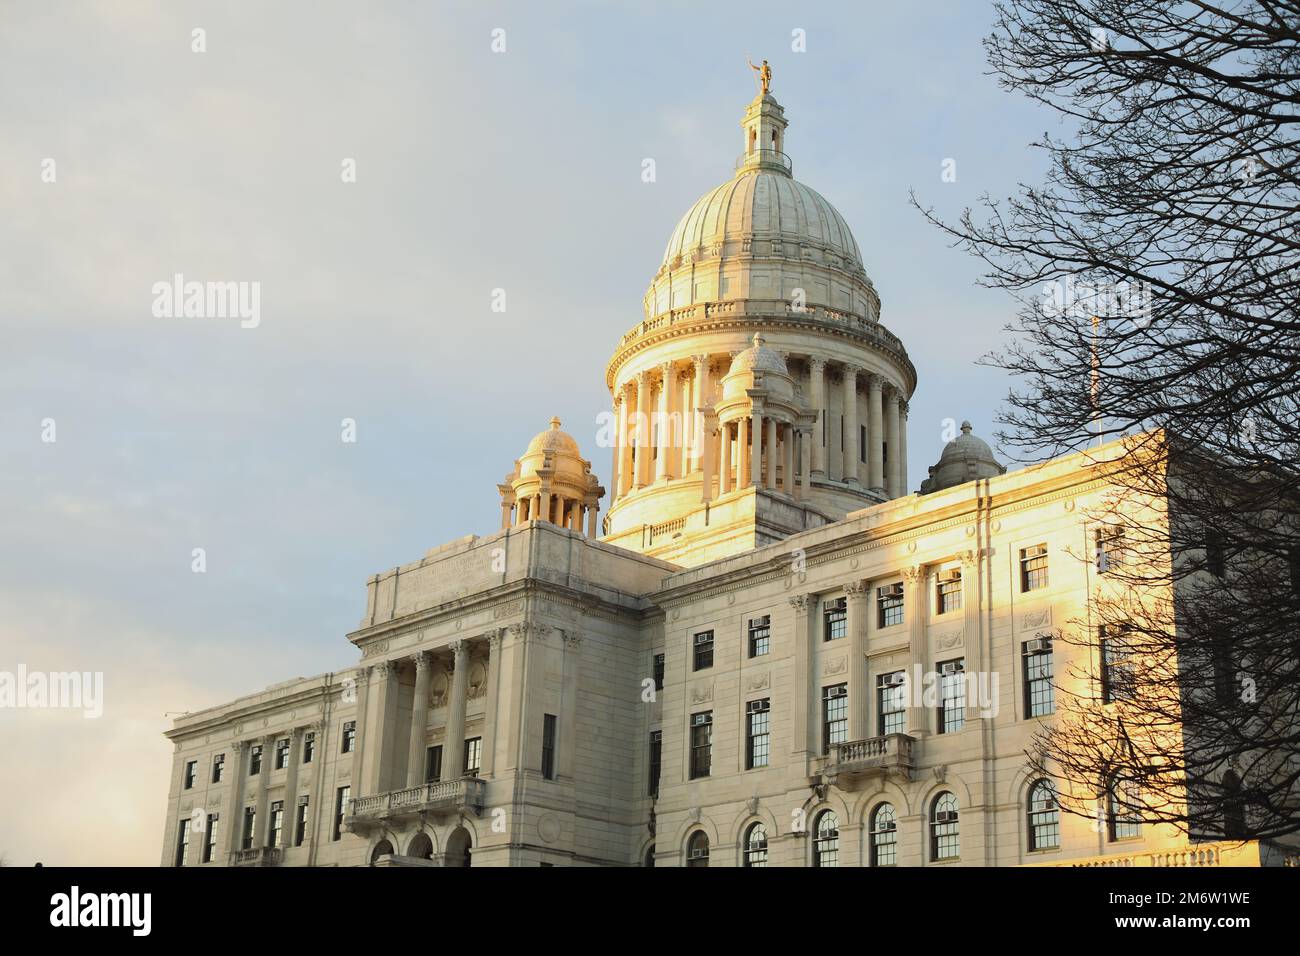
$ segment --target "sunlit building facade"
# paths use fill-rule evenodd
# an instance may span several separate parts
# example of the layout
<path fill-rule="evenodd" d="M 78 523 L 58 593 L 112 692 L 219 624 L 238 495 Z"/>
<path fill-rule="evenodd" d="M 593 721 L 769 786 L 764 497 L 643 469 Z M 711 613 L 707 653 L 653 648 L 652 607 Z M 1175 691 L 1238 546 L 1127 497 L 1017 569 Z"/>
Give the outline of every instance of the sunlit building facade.
<path fill-rule="evenodd" d="M 1063 628 L 1086 627 L 1089 595 L 1107 584 L 1092 551 L 1091 513 L 1107 493 L 1110 447 L 1009 473 L 965 424 L 921 483 L 907 477 L 908 401 L 918 382 L 901 339 L 880 323 L 881 303 L 846 221 L 822 196 L 793 178 L 783 107 L 763 92 L 743 112 L 743 151 L 730 178 L 697 201 L 676 226 L 644 301 L 644 318 L 620 338 L 604 373 L 611 401 L 606 483 L 557 419 L 536 436 L 498 487 L 500 529 L 451 542 L 368 580 L 352 667 L 293 681 L 178 719 L 168 735 L 175 749 L 162 858 L 164 865 L 650 866 L 1254 865 L 1270 861 L 1257 844 L 1191 843 L 1170 828 L 1143 825 L 1102 791 L 1093 818 L 1061 812 L 1059 793 L 1086 785 L 1031 774 L 1024 755 L 1037 728 L 1056 715 L 1056 685 L 1090 650 L 1054 639 Z M 1164 521 L 1158 499 L 1132 519 Z"/>

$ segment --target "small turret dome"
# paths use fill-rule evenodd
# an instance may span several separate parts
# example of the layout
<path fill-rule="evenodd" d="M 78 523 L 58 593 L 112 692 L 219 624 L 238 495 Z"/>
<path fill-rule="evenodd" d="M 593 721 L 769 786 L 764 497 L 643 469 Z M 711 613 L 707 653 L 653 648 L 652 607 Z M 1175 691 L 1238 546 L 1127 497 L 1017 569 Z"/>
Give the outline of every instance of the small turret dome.
<path fill-rule="evenodd" d="M 501 496 L 503 528 L 538 520 L 547 521 L 581 533 L 586 516 L 588 536 L 594 538 L 596 530 L 595 517 L 604 490 L 591 472 L 591 463 L 582 457 L 578 443 L 561 429 L 561 419 L 552 416 L 549 429 L 534 436 L 523 455 L 515 463 L 515 468 L 497 488 Z"/>
<path fill-rule="evenodd" d="M 972 434 L 972 427 L 970 421 L 962 421 L 961 433 L 945 446 L 936 465 L 929 467 L 929 477 L 922 482 L 920 492 L 926 494 L 952 487 L 977 479 L 990 478 L 1005 474 L 1006 468 L 996 460 L 990 447 L 985 441 Z"/>
<path fill-rule="evenodd" d="M 766 347 L 763 333 L 755 333 L 751 347 L 737 354 L 733 360 L 728 374 L 744 371 L 769 371 L 788 376 L 789 372 L 785 362 L 779 353 Z"/>

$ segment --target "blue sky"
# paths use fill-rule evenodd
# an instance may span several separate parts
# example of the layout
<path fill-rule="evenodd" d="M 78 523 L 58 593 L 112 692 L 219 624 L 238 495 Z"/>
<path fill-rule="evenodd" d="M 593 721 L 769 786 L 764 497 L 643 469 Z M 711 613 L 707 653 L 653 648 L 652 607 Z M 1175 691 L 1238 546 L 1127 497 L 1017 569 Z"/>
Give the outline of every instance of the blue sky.
<path fill-rule="evenodd" d="M 365 579 L 461 534 L 492 532 L 500 515 L 495 485 L 554 413 L 606 477 L 609 452 L 595 447 L 598 414 L 609 406 L 602 372 L 617 339 L 641 318 L 641 299 L 679 214 L 728 175 L 741 146 L 740 117 L 755 88 L 745 58 L 771 60 L 796 176 L 835 203 L 853 229 L 882 300 L 882 321 L 905 341 L 919 374 L 908 434 L 912 486 L 939 454 L 944 418 L 969 419 L 986 438 L 1009 380 L 974 361 L 999 343 L 1014 303 L 974 285 L 979 269 L 908 205 L 909 189 L 945 215 L 1042 177 L 1043 159 L 1027 145 L 1057 120 L 987 77 L 980 41 L 992 21 L 989 5 L 937 1 L 915 4 L 617 3 L 21 3 L 7 7 L 0 29 L 0 483 L 0 669 L 103 670 L 106 714 L 94 721 L 69 712 L 0 710 L 0 761 L 11 784 L 0 793 L 0 850 L 13 864 L 158 863 L 170 758 L 164 713 L 199 709 L 284 679 L 344 667 L 356 658 L 344 635 L 361 619 Z M 244 330 L 236 319 L 155 318 L 151 287 L 179 272 L 189 278 L 261 282 L 261 324 Z M 340 442 L 341 419 L 357 420 L 357 443 Z M 206 549 L 207 573 L 191 573 L 192 549 Z M 492 289 L 506 289 L 506 313 L 489 310 Z M 340 182 L 343 159 L 356 159 L 357 182 Z M 193 28 L 206 30 L 207 52 L 191 52 Z M 506 53 L 491 52 L 492 29 L 505 29 Z M 944 159 L 956 160 L 957 182 L 940 181 Z M 645 157 L 656 160 L 657 182 L 640 180 Z M 791 52 L 792 30 L 805 30 L 807 52 Z M 55 419 L 57 442 L 40 441 L 45 418 Z M 56 182 L 41 181 L 44 159 L 55 159 Z"/>

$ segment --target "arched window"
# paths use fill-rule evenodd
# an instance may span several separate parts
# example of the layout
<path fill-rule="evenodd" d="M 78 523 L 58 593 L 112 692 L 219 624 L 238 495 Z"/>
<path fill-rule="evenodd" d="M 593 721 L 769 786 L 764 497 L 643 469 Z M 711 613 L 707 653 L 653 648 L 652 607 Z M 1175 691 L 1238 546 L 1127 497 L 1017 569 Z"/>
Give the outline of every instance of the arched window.
<path fill-rule="evenodd" d="M 709 841 L 707 835 L 704 831 L 697 831 L 688 839 L 687 850 L 687 867 L 709 867 Z"/>
<path fill-rule="evenodd" d="M 1223 777 L 1223 796 L 1224 836 L 1229 839 L 1246 839 L 1247 833 L 1244 806 L 1241 794 L 1241 786 L 1240 779 L 1234 771 L 1228 770 Z"/>
<path fill-rule="evenodd" d="M 950 792 L 943 792 L 936 797 L 932 804 L 931 817 L 931 859 L 935 861 L 948 860 L 958 858 L 960 854 L 958 802 L 955 796 Z"/>
<path fill-rule="evenodd" d="M 830 810 L 824 810 L 816 819 L 814 844 L 813 865 L 817 867 L 837 867 L 839 842 L 838 819 L 835 813 Z"/>
<path fill-rule="evenodd" d="M 378 861 L 381 856 L 387 855 L 391 855 L 395 852 L 392 844 L 388 839 L 384 839 L 377 843 L 372 852 L 370 862 L 372 866 Z"/>
<path fill-rule="evenodd" d="M 428 834 L 423 832 L 416 835 L 408 846 L 407 853 L 410 856 L 427 860 L 432 858 L 433 852 L 433 848 L 431 839 Z"/>
<path fill-rule="evenodd" d="M 744 853 L 743 866 L 748 867 L 767 867 L 768 843 L 766 829 L 762 823 L 754 823 L 748 828 L 744 841 Z"/>
<path fill-rule="evenodd" d="M 1107 812 L 1109 835 L 1111 841 L 1135 838 L 1141 836 L 1141 818 L 1138 810 L 1137 789 L 1133 784 L 1116 778 L 1112 780 L 1107 792 Z"/>
<path fill-rule="evenodd" d="M 1049 779 L 1039 779 L 1029 787 L 1027 803 L 1028 837 L 1028 846 L 1031 851 L 1060 848 L 1059 808 L 1055 786 Z"/>
<path fill-rule="evenodd" d="M 891 803 L 883 803 L 876 808 L 870 819 L 870 861 L 872 866 L 892 866 L 896 864 L 897 827 L 895 810 Z"/>

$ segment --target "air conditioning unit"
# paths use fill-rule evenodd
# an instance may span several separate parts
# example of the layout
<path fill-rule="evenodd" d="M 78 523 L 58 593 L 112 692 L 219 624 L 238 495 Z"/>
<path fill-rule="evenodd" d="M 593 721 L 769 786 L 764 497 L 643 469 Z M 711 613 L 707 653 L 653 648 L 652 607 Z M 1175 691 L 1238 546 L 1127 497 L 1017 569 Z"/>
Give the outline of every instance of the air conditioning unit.
<path fill-rule="evenodd" d="M 1029 654 L 1044 653 L 1052 651 L 1052 643 L 1050 638 L 1036 638 L 1025 643 L 1025 653 Z"/>
<path fill-rule="evenodd" d="M 957 811 L 942 811 L 935 814 L 935 822 L 940 824 L 957 823 L 959 816 Z"/>
<path fill-rule="evenodd" d="M 881 678 L 881 686 L 890 688 L 903 686 L 906 681 L 906 675 L 902 672 L 898 672 L 886 675 Z"/>
<path fill-rule="evenodd" d="M 955 661 L 942 664 L 940 668 L 940 673 L 945 675 L 959 673 L 964 671 L 964 666 L 963 662 Z"/>

